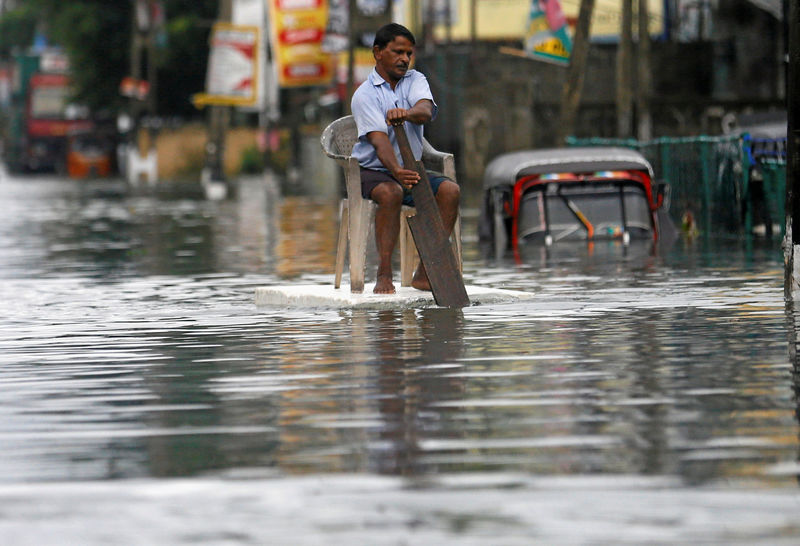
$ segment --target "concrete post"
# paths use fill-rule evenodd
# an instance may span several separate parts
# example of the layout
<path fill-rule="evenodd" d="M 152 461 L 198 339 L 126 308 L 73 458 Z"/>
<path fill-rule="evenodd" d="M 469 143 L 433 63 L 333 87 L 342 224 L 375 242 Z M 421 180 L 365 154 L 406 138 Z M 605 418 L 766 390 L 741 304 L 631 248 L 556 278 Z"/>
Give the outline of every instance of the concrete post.
<path fill-rule="evenodd" d="M 622 14 L 619 45 L 617 53 L 616 80 L 616 98 L 617 134 L 618 138 L 630 138 L 632 134 L 632 105 L 633 101 L 632 76 L 632 0 L 622 0 Z"/>
<path fill-rule="evenodd" d="M 208 133 L 206 147 L 206 161 L 201 180 L 204 184 L 225 182 L 224 164 L 225 140 L 230 119 L 230 111 L 229 106 L 211 105 L 208 112 Z M 232 17 L 232 0 L 220 0 L 217 20 L 221 22 L 230 22 Z"/>
<path fill-rule="evenodd" d="M 572 52 L 566 80 L 562 93 L 561 102 L 561 122 L 557 132 L 555 146 L 564 146 L 565 139 L 574 131 L 586 69 L 586 61 L 588 54 L 590 38 L 589 34 L 591 18 L 595 0 L 581 0 L 580 9 Z"/>
<path fill-rule="evenodd" d="M 652 121 L 650 109 L 650 96 L 652 91 L 651 56 L 650 38 L 648 25 L 649 19 L 648 0 L 638 0 L 638 35 L 639 39 L 637 59 L 638 88 L 637 97 L 637 113 L 638 137 L 639 141 L 646 141 L 652 139 Z"/>
<path fill-rule="evenodd" d="M 800 4 L 796 2 L 789 2 L 788 16 L 788 54 L 789 62 L 788 71 L 787 112 L 788 116 L 787 141 L 786 188 L 786 234 L 784 242 L 785 264 L 785 296 L 787 300 L 794 301 L 800 296 L 800 228 L 796 231 L 792 228 L 796 221 L 800 227 L 800 105 L 798 95 L 800 91 Z"/>

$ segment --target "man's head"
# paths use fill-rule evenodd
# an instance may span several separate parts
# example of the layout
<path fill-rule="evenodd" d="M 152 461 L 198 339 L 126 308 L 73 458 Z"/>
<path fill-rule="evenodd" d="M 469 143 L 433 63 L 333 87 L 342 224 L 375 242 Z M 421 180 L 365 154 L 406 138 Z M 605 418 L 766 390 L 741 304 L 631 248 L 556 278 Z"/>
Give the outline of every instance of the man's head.
<path fill-rule="evenodd" d="M 380 75 L 394 86 L 405 74 L 410 66 L 414 48 L 415 40 L 413 34 L 404 26 L 394 23 L 390 23 L 380 28 L 375 35 L 373 50 L 373 54 L 376 61 L 376 69 Z"/>
<path fill-rule="evenodd" d="M 396 23 L 390 23 L 383 26 L 376 32 L 373 44 L 373 48 L 383 49 L 398 36 L 401 36 L 405 38 L 413 45 L 415 44 L 415 39 L 412 33 L 405 27 Z"/>

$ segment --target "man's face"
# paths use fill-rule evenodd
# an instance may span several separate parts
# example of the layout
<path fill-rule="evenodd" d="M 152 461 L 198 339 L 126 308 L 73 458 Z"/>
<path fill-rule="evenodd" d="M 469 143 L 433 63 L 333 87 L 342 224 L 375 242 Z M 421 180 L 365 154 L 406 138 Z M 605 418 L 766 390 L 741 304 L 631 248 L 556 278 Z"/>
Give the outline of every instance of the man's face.
<path fill-rule="evenodd" d="M 378 71 L 383 77 L 395 82 L 399 81 L 405 74 L 409 68 L 414 50 L 413 44 L 406 38 L 401 36 L 397 36 L 382 49 L 375 47 L 373 51 Z"/>

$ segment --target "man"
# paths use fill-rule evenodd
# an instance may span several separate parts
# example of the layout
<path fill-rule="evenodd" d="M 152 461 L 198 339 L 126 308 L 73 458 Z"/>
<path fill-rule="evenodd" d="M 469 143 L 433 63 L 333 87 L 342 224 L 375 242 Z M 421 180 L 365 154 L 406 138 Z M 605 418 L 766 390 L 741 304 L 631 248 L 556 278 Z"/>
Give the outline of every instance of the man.
<path fill-rule="evenodd" d="M 398 239 L 400 226 L 400 211 L 403 204 L 414 205 L 409 191 L 421 178 L 416 171 L 403 168 L 392 125 L 404 124 L 414 157 L 418 160 L 422 157 L 423 124 L 435 118 L 438 108 L 435 103 L 426 78 L 423 74 L 410 68 L 415 42 L 413 34 L 400 24 L 391 23 L 379 28 L 374 40 L 373 51 L 376 66 L 366 81 L 359 86 L 352 98 L 351 108 L 358 130 L 358 140 L 352 152 L 361 165 L 362 197 L 373 199 L 378 205 L 375 221 L 375 233 L 379 262 L 374 292 L 388 294 L 395 293 L 392 277 L 392 255 Z M 458 211 L 460 191 L 456 182 L 431 171 L 428 175 L 446 231 L 452 232 Z M 432 290 L 424 267 L 421 263 L 412 278 L 412 286 L 420 290 Z"/>

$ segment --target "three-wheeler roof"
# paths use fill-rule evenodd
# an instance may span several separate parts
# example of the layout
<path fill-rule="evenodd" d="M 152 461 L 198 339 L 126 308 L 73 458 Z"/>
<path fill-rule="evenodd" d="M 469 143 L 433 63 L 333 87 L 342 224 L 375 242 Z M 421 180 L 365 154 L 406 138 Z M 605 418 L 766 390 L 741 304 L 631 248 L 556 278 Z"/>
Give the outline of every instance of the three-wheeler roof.
<path fill-rule="evenodd" d="M 653 174 L 652 167 L 642 154 L 632 149 L 620 147 L 568 147 L 558 148 L 516 151 L 498 156 L 487 165 L 483 181 L 484 189 L 505 185 L 512 185 L 522 176 L 550 173 L 582 173 L 602 171 L 636 170 L 647 172 L 652 179 Z"/>

